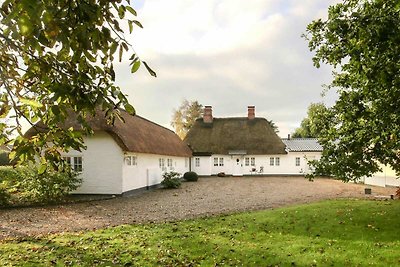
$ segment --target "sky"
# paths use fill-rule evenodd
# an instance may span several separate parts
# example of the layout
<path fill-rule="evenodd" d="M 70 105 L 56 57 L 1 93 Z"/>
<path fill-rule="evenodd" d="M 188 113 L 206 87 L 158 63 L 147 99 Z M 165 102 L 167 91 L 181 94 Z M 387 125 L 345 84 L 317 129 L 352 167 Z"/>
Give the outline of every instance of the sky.
<path fill-rule="evenodd" d="M 299 126 L 302 119 L 306 116 L 307 108 L 311 103 L 322 102 L 331 106 L 336 98 L 336 92 L 329 92 L 322 97 L 323 85 L 331 82 L 331 68 L 323 65 L 319 70 L 312 65 L 313 54 L 309 51 L 307 41 L 300 36 L 305 32 L 307 24 L 318 18 L 326 18 L 328 6 L 339 0 L 203 0 L 141 0 L 137 1 L 133 0 L 132 5 L 138 13 L 137 19 L 143 24 L 143 29 L 135 28 L 132 34 L 127 37 L 140 58 L 148 63 L 157 73 L 157 79 L 149 75 L 143 66 L 137 73 L 131 74 L 128 59 L 116 65 L 117 83 L 135 107 L 137 114 L 172 130 L 170 124 L 173 112 L 184 99 L 195 100 L 204 105 L 212 105 L 214 117 L 247 117 L 247 106 L 256 105 L 256 117 L 264 117 L 275 122 L 279 129 L 279 136 L 285 137 Z"/>

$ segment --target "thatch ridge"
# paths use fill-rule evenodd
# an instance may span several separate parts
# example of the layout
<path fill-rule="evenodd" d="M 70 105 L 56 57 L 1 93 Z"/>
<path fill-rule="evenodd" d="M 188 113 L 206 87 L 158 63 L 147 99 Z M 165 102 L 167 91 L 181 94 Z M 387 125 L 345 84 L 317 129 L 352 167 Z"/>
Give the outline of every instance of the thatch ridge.
<path fill-rule="evenodd" d="M 286 154 L 285 145 L 272 128 L 266 119 L 257 117 L 253 119 L 249 119 L 246 117 L 230 117 L 228 118 L 213 118 L 213 123 L 204 123 L 202 118 L 196 120 L 195 124 L 189 131 L 184 140 L 195 153 L 229 154 L 230 151 L 246 151 L 247 154 L 252 155 Z"/>

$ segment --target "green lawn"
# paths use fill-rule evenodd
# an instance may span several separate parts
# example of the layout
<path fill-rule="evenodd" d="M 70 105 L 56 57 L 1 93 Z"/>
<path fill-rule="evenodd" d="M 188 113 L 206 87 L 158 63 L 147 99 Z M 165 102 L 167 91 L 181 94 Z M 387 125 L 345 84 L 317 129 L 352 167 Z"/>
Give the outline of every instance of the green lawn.
<path fill-rule="evenodd" d="M 4 241 L 0 244 L 0 266 L 9 266 L 56 265 L 114 266 L 291 266 L 400 266 L 400 201 L 337 200 L 270 210 L 171 223 L 151 224 L 113 227 L 109 229 L 77 234 L 61 234 L 35 239 Z"/>

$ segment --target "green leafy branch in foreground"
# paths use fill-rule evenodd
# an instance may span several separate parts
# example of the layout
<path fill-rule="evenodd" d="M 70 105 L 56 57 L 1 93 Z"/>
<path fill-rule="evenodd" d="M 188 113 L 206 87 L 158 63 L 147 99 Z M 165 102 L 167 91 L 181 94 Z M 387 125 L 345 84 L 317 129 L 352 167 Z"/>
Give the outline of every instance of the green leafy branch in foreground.
<path fill-rule="evenodd" d="M 20 240 L 0 241 L 0 263 L 4 265 L 33 265 L 38 264 L 100 266 L 114 265 L 137 266 L 364 266 L 368 265 L 381 266 L 398 266 L 400 257 L 400 246 L 398 221 L 400 220 L 400 201 L 338 200 L 255 212 L 178 222 L 137 225 L 127 225 L 83 233 L 54 235 L 38 238 L 27 238 Z"/>
<path fill-rule="evenodd" d="M 317 175 L 321 173 L 328 173 L 346 181 L 355 180 L 364 176 L 369 176 L 380 170 L 380 164 L 392 167 L 400 177 L 400 105 L 400 6 L 398 0 L 347 0 L 331 6 L 326 20 L 318 19 L 308 25 L 305 37 L 309 43 L 309 49 L 315 53 L 313 59 L 314 64 L 317 68 L 322 64 L 327 64 L 334 67 L 333 80 L 327 88 L 333 88 L 338 90 L 339 97 L 334 106 L 327 111 L 323 119 L 325 126 L 319 131 L 319 141 L 324 148 L 321 161 L 315 164 Z"/>
<path fill-rule="evenodd" d="M 40 156 L 43 164 L 59 161 L 59 151 L 71 149 L 79 150 L 84 148 L 81 134 L 73 133 L 73 129 L 63 129 L 59 127 L 72 112 L 76 113 L 84 134 L 91 134 L 91 129 L 85 122 L 85 116 L 95 113 L 96 107 L 103 110 L 111 123 L 119 116 L 117 108 L 122 107 L 132 114 L 136 111 L 128 102 L 126 97 L 114 83 L 115 79 L 114 62 L 117 58 L 121 61 L 125 53 L 130 53 L 131 72 L 137 72 L 142 62 L 152 76 L 157 76 L 145 62 L 141 61 L 124 35 L 123 24 L 127 25 L 131 34 L 135 26 L 142 27 L 141 23 L 136 20 L 137 13 L 130 5 L 130 1 L 116 0 L 112 1 L 106 0 L 61 0 L 27 1 L 7 0 L 0 4 L 0 120 L 0 143 L 10 142 L 9 137 L 14 131 L 19 134 L 14 143 L 14 149 L 11 156 L 21 162 L 31 160 L 36 156 Z M 46 127 L 46 132 L 37 129 L 39 133 L 30 139 L 23 138 L 22 125 L 25 120 L 33 127 L 40 120 Z M 47 141 L 52 141 L 53 147 L 48 146 Z"/>

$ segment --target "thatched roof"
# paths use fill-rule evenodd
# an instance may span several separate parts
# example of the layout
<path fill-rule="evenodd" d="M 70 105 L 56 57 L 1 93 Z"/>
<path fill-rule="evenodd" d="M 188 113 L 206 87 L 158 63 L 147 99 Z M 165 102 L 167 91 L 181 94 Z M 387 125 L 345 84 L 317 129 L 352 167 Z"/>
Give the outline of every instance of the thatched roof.
<path fill-rule="evenodd" d="M 259 155 L 286 154 L 285 145 L 274 131 L 266 119 L 260 118 L 249 119 L 246 117 L 238 118 L 213 118 L 212 123 L 204 123 L 202 118 L 196 120 L 195 124 L 189 131 L 184 140 L 189 146 L 193 150 L 193 154 L 203 153 L 218 154 L 235 154 L 238 150 L 242 154 Z"/>
<path fill-rule="evenodd" d="M 97 112 L 96 116 L 88 116 L 87 121 L 94 131 L 103 131 L 109 133 L 121 148 L 123 151 L 132 152 L 153 154 L 175 156 L 182 156 L 187 157 L 191 156 L 191 151 L 185 143 L 172 131 L 137 115 L 133 116 L 123 110 L 120 110 L 122 116 L 126 123 L 121 122 L 119 119 L 115 119 L 114 125 L 109 125 L 104 115 L 104 112 L 98 111 Z M 73 129 L 78 131 L 82 130 L 81 126 L 76 119 L 76 116 L 70 116 L 62 126 L 64 128 L 68 128 L 73 127 Z M 34 128 L 31 128 L 25 135 L 29 137 L 33 136 L 36 132 Z"/>

